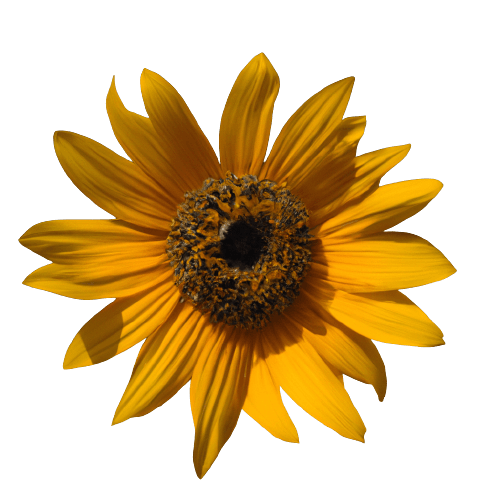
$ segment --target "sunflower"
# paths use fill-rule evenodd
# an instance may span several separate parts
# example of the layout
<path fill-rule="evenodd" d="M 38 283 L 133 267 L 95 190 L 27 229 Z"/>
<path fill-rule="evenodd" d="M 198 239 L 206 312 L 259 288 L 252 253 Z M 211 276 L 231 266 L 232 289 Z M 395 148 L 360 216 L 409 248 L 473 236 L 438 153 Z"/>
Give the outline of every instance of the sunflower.
<path fill-rule="evenodd" d="M 443 345 L 441 330 L 398 289 L 419 286 L 449 277 L 456 270 L 434 246 L 416 235 L 385 231 L 421 210 L 443 187 L 438 180 L 424 179 L 379 186 L 381 177 L 405 157 L 410 146 L 390 147 L 356 157 L 356 149 L 365 127 L 365 117 L 342 118 L 355 80 L 351 77 L 330 85 L 309 99 L 286 123 L 265 161 L 274 104 L 279 88 L 278 74 L 262 53 L 251 60 L 236 79 L 223 113 L 220 128 L 220 162 L 179 93 L 159 75 L 144 69 L 140 84 L 149 119 L 127 110 L 119 98 L 113 81 L 107 97 L 107 109 L 114 133 L 130 160 L 83 136 L 68 132 L 55 132 L 55 151 L 66 174 L 87 197 L 115 218 L 110 220 L 58 220 L 36 224 L 21 237 L 21 244 L 53 262 L 31 273 L 24 284 L 76 299 L 116 299 L 84 325 L 68 348 L 63 367 L 67 369 L 101 363 L 143 341 L 131 378 L 115 413 L 113 424 L 144 415 L 164 404 L 189 381 L 192 412 L 195 426 L 194 465 L 199 478 L 205 474 L 232 433 L 242 409 L 275 437 L 298 443 L 298 434 L 283 404 L 280 387 L 310 415 L 347 438 L 364 441 L 365 426 L 343 386 L 343 375 L 373 386 L 381 401 L 386 393 L 385 366 L 372 340 L 415 346 Z"/>

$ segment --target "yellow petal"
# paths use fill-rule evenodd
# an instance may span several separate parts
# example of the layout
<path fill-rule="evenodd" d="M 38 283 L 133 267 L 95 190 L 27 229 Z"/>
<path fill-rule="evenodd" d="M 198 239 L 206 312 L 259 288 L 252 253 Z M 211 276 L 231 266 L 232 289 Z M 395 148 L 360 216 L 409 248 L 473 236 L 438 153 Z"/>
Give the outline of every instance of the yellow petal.
<path fill-rule="evenodd" d="M 335 318 L 363 336 L 382 342 L 414 346 L 435 346 L 444 344 L 441 330 L 413 302 L 400 292 L 396 291 L 378 292 L 366 294 L 349 294 L 341 291 L 337 291 L 333 300 L 328 303 L 328 310 Z"/>
<path fill-rule="evenodd" d="M 154 334 L 147 338 L 142 347 L 135 365 L 132 376 L 116 411 L 113 424 L 122 422 L 153 406 L 158 407 L 167 401 L 191 379 L 192 373 L 200 352 L 205 342 L 206 335 L 212 332 L 213 328 L 207 317 L 202 315 L 187 302 L 178 304 L 167 320 Z"/>
<path fill-rule="evenodd" d="M 341 382 L 333 370 L 331 370 L 311 345 L 300 337 L 297 331 L 291 332 L 295 327 L 288 322 L 271 323 L 275 335 L 262 337 L 264 348 L 268 354 L 266 359 L 273 377 L 291 398 L 309 414 L 343 436 L 360 441 L 364 440 L 365 427 Z"/>
<path fill-rule="evenodd" d="M 329 144 L 336 127 L 340 123 L 346 108 L 355 79 L 351 77 L 330 85 L 306 101 L 287 122 L 278 137 L 272 149 L 264 169 L 266 173 L 265 177 L 273 180 L 278 183 L 293 179 L 294 174 L 301 171 L 310 172 L 326 155 L 329 151 Z"/>
<path fill-rule="evenodd" d="M 180 298 L 178 290 L 171 278 L 145 291 L 132 296 L 117 299 L 107 306 L 84 325 L 72 342 L 68 349 L 64 362 L 65 369 L 87 366 L 105 361 L 126 350 L 148 337 L 166 320 Z"/>
<path fill-rule="evenodd" d="M 204 359 L 208 357 L 210 353 L 221 339 L 230 338 L 233 331 L 233 327 L 228 327 L 222 323 L 216 323 L 214 326 L 212 335 L 207 337 L 202 352 Z M 193 379 L 191 379 L 190 394 L 190 402 L 193 419 L 195 426 L 200 414 L 200 409 L 199 400 L 197 403 L 195 398 L 196 392 L 195 387 L 193 387 Z M 227 330 L 224 330 L 226 326 Z M 202 357 L 200 355 L 198 359 Z"/>
<path fill-rule="evenodd" d="M 321 223 L 335 215 L 344 205 L 369 194 L 378 187 L 380 180 L 387 172 L 401 161 L 406 156 L 410 149 L 410 145 L 391 147 L 368 153 L 355 158 L 353 168 L 344 169 L 339 171 L 339 175 L 331 182 L 331 191 L 327 200 L 333 200 L 321 207 L 318 207 L 311 215 L 311 225 L 313 227 Z"/>
<path fill-rule="evenodd" d="M 298 443 L 299 439 L 296 429 L 283 404 L 279 386 L 273 378 L 261 349 L 255 351 L 249 382 L 247 395 L 243 406 L 243 410 L 269 432 L 274 436 L 285 441 Z"/>
<path fill-rule="evenodd" d="M 163 152 L 168 156 L 169 169 L 174 168 L 178 173 L 178 179 L 184 192 L 201 188 L 204 180 L 211 177 L 219 178 L 223 175 L 216 156 L 210 144 L 183 99 L 169 83 L 157 74 L 145 69 L 141 76 L 141 89 L 146 109 L 158 137 L 161 142 Z"/>
<path fill-rule="evenodd" d="M 153 126 L 150 119 L 129 111 L 124 106 L 117 92 L 114 77 L 106 101 L 107 111 L 115 136 L 126 153 L 133 161 L 137 165 L 153 179 L 157 181 L 158 186 L 165 198 L 169 203 L 164 206 L 170 217 L 176 215 L 176 206 L 183 201 L 183 195 L 186 190 L 182 177 L 182 172 L 171 166 L 168 151 L 163 150 L 163 143 Z"/>
<path fill-rule="evenodd" d="M 314 168 L 295 171 L 289 182 L 290 189 L 303 200 L 309 210 L 314 212 L 332 201 L 332 191 L 336 191 L 334 187 L 346 178 L 352 177 L 354 172 L 357 146 L 365 130 L 366 120 L 365 116 L 346 118 L 338 125 L 320 154 L 313 154 Z"/>
<path fill-rule="evenodd" d="M 94 141 L 74 133 L 59 131 L 54 134 L 54 142 L 56 153 L 63 168 L 68 176 L 80 191 L 100 207 L 117 218 L 141 226 L 163 230 L 169 230 L 171 221 L 164 208 L 168 201 L 163 196 L 156 183 L 134 164 Z"/>
<path fill-rule="evenodd" d="M 216 335 L 215 342 L 208 342 L 201 354 L 194 371 L 191 384 L 192 411 L 195 424 L 195 439 L 193 457 L 196 473 L 201 478 L 207 472 L 234 429 L 246 397 L 253 353 L 252 340 L 245 332 L 235 329 Z"/>
<path fill-rule="evenodd" d="M 381 357 L 373 343 L 368 339 L 359 335 L 340 323 L 333 320 L 332 324 L 323 321 L 320 328 L 310 324 L 308 318 L 303 316 L 294 306 L 282 314 L 296 325 L 302 329 L 303 338 L 311 344 L 325 361 L 350 377 L 374 387 L 381 402 L 384 398 L 387 386 L 385 367 Z"/>
<path fill-rule="evenodd" d="M 105 298 L 113 298 L 130 296 L 165 280 L 171 274 L 171 266 L 162 258 L 149 258 L 125 259 L 121 262 L 116 261 L 103 268 L 102 261 L 84 265 L 70 265 L 50 264 L 34 271 L 23 281 L 25 285 L 75 299 L 90 300 Z M 121 263 L 128 267 L 122 267 Z"/>
<path fill-rule="evenodd" d="M 265 55 L 261 53 L 250 61 L 238 76 L 229 96 L 222 116 L 220 128 L 220 152 L 222 169 L 224 172 L 228 170 L 239 176 L 249 174 L 259 176 L 267 148 L 274 104 L 279 88 L 279 77 L 271 64 Z"/>
<path fill-rule="evenodd" d="M 372 194 L 359 203 L 347 208 L 331 219 L 324 223 L 318 228 L 317 237 L 323 240 L 324 246 L 332 239 L 343 238 L 347 236 L 362 236 L 386 230 L 396 225 L 419 212 L 438 194 L 442 187 L 442 183 L 436 180 L 428 179 L 420 179 L 401 182 L 380 187 Z"/>
<path fill-rule="evenodd" d="M 37 270 L 27 277 L 23 284 L 78 299 L 93 299 L 131 295 L 150 287 L 165 278 L 165 274 L 169 269 L 165 252 L 166 232 L 142 228 L 117 220 L 105 221 L 72 220 L 43 222 L 32 227 L 20 238 L 20 242 L 29 249 L 56 263 Z"/>
<path fill-rule="evenodd" d="M 333 244 L 327 244 L 314 251 L 313 261 L 309 273 L 312 277 L 326 281 L 337 289 L 357 293 L 392 290 L 419 286 L 444 279 L 454 273 L 455 269 L 442 253 L 425 240 L 417 236 L 407 233 L 387 232 L 350 241 L 343 241 Z"/>
<path fill-rule="evenodd" d="M 119 220 L 57 220 L 39 223 L 30 228 L 19 240 L 22 245 L 34 252 L 58 264 L 82 264 L 95 261 L 95 259 L 103 259 L 102 264 L 107 265 L 114 259 L 123 260 L 127 255 L 131 258 L 148 257 L 160 257 L 165 251 L 165 243 L 168 232 L 149 229 L 138 227 Z"/>

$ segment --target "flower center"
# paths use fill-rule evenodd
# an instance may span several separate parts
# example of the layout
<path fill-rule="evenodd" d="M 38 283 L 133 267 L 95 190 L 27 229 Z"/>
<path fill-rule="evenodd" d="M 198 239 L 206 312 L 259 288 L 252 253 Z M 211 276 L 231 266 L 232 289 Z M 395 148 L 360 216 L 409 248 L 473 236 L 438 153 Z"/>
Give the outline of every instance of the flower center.
<path fill-rule="evenodd" d="M 259 181 L 255 176 L 244 175 L 240 178 L 229 172 L 222 180 L 207 179 L 201 189 L 186 193 L 184 202 L 178 208 L 177 216 L 172 222 L 166 250 L 174 270 L 175 282 L 184 298 L 188 299 L 204 313 L 210 314 L 211 320 L 250 329 L 263 327 L 274 312 L 281 312 L 292 303 L 299 293 L 300 284 L 307 271 L 311 257 L 309 246 L 310 237 L 307 226 L 308 214 L 304 204 L 285 187 L 268 180 Z"/>
<path fill-rule="evenodd" d="M 229 266 L 238 268 L 241 270 L 251 270 L 259 259 L 265 246 L 266 242 L 262 234 L 257 227 L 254 227 L 249 220 L 242 218 L 228 224 L 228 228 L 221 227 L 219 234 L 221 240 L 220 251 L 221 257 L 227 262 Z"/>

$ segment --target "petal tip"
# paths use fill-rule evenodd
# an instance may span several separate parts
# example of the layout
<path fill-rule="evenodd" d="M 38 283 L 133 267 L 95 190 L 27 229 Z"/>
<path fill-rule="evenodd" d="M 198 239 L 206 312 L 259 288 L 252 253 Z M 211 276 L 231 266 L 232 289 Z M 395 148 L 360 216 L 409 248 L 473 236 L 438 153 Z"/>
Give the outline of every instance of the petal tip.
<path fill-rule="evenodd" d="M 18 241 L 22 246 L 26 247 L 26 243 L 27 235 L 29 232 L 29 230 L 28 229 L 18 240 Z"/>
<path fill-rule="evenodd" d="M 63 369 L 66 370 L 67 370 L 71 369 L 76 368 L 67 358 L 66 356 L 63 362 Z"/>
<path fill-rule="evenodd" d="M 355 77 L 353 76 L 349 76 L 351 77 L 348 77 L 343 80 L 345 83 L 349 88 L 349 90 L 352 90 L 353 87 L 355 82 Z"/>
<path fill-rule="evenodd" d="M 111 426 L 114 426 L 123 422 L 128 419 L 124 418 L 120 418 L 119 415 L 118 408 L 117 411 L 116 411 L 112 421 Z"/>
<path fill-rule="evenodd" d="M 33 288 L 38 288 L 36 285 L 36 279 L 33 279 L 33 274 L 34 274 L 39 270 L 35 270 L 23 280 L 22 284 Z"/>
<path fill-rule="evenodd" d="M 440 281 L 448 278 L 454 274 L 457 273 L 457 270 L 449 260 L 445 258 L 447 261 L 446 271 L 443 272 L 443 277 L 440 278 L 435 280 L 436 281 Z"/>
<path fill-rule="evenodd" d="M 140 79 L 141 87 L 149 81 L 151 80 L 152 76 L 154 73 L 146 68 L 144 68 L 141 73 Z"/>
<path fill-rule="evenodd" d="M 203 468 L 201 466 L 195 463 L 194 464 L 195 470 L 197 477 L 201 480 L 204 476 L 208 470 L 209 469 L 203 470 Z"/>
<path fill-rule="evenodd" d="M 109 90 L 107 96 L 107 102 L 112 96 L 112 95 L 117 93 L 116 84 L 116 80 L 115 75 L 113 75 Z"/>
<path fill-rule="evenodd" d="M 385 391 L 383 394 L 381 393 L 378 394 L 379 402 L 383 402 L 383 401 L 385 397 Z"/>
<path fill-rule="evenodd" d="M 77 335 L 69 347 L 66 353 L 63 363 L 63 367 L 65 370 L 70 369 L 82 367 L 89 366 L 96 364 L 89 355 L 81 338 Z"/>
<path fill-rule="evenodd" d="M 62 146 L 65 142 L 67 142 L 69 137 L 72 135 L 78 135 L 67 131 L 63 131 L 59 130 L 59 131 L 54 132 L 53 141 L 57 152 L 57 150 L 58 146 Z"/>
<path fill-rule="evenodd" d="M 156 73 L 146 68 L 145 67 L 142 71 L 141 76 L 141 81 L 144 79 L 148 79 L 148 80 L 152 79 L 156 76 L 158 76 Z"/>

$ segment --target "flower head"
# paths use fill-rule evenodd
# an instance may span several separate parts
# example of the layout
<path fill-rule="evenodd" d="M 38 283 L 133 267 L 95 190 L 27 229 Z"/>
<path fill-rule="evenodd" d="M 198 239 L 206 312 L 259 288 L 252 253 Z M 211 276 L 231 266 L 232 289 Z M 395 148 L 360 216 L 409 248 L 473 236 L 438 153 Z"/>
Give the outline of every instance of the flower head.
<path fill-rule="evenodd" d="M 140 81 L 148 119 L 125 109 L 112 82 L 106 105 L 113 130 L 131 162 L 90 139 L 68 132 L 55 133 L 55 151 L 67 175 L 84 194 L 115 218 L 110 220 L 62 220 L 38 223 L 21 237 L 21 244 L 54 262 L 35 271 L 23 282 L 29 286 L 80 299 L 116 298 L 81 329 L 66 352 L 65 369 L 101 363 L 144 340 L 128 385 L 116 411 L 114 423 L 147 414 L 163 404 L 191 379 L 191 405 L 195 426 L 194 465 L 200 478 L 206 473 L 234 429 L 242 409 L 277 438 L 298 443 L 297 432 L 282 403 L 280 387 L 305 411 L 343 436 L 363 442 L 365 428 L 343 385 L 343 375 L 373 385 L 381 401 L 386 391 L 385 367 L 372 340 L 418 346 L 443 345 L 441 332 L 418 307 L 397 290 L 442 280 L 456 271 L 446 258 L 426 240 L 407 233 L 385 231 L 421 210 L 442 189 L 440 181 L 424 179 L 379 186 L 380 178 L 407 155 L 409 146 L 387 148 L 356 157 L 356 148 L 365 128 L 365 117 L 342 118 L 355 80 L 351 77 L 331 85 L 309 99 L 286 123 L 265 161 L 273 108 L 279 85 L 277 73 L 262 53 L 250 61 L 237 78 L 226 105 L 220 126 L 220 162 L 179 93 L 157 74 L 144 70 Z"/>

